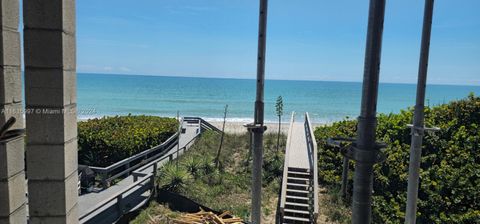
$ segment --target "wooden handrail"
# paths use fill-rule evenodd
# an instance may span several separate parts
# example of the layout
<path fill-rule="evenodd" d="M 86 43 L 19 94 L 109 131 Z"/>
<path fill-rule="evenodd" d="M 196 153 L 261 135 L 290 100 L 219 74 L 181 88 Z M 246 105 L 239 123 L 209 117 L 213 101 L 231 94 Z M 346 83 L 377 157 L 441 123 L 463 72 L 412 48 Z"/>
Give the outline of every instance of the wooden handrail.
<path fill-rule="evenodd" d="M 318 182 L 318 152 L 317 144 L 315 139 L 314 132 L 312 127 L 310 118 L 308 113 L 309 112 L 305 113 L 305 124 L 308 128 L 309 136 L 308 138 L 311 145 L 313 149 L 313 175 L 314 201 L 314 212 L 313 212 L 315 220 L 317 219 L 319 210 L 318 193 L 319 195 Z"/>
<path fill-rule="evenodd" d="M 109 184 L 113 180 L 126 174 L 129 173 L 147 163 L 163 155 L 162 152 L 167 152 L 176 144 L 178 144 L 178 139 L 179 133 L 177 132 L 160 145 L 154 147 L 150 149 L 146 150 L 128 158 L 122 160 L 118 162 L 107 167 L 88 167 L 96 173 L 100 174 L 102 178 L 101 181 L 104 186 Z M 112 172 L 121 167 L 128 167 L 123 170 L 112 175 Z M 159 153 L 149 158 L 145 159 L 150 154 L 155 152 Z M 129 165 L 135 161 L 140 161 L 140 162 L 132 166 Z"/>
<path fill-rule="evenodd" d="M 89 220 L 82 220 L 84 219 L 93 213 L 103 208 L 111 202 L 115 200 L 117 200 L 117 204 L 121 204 L 121 200 L 123 200 L 123 194 L 124 194 L 137 186 L 142 184 L 148 180 L 147 184 L 148 183 L 152 182 L 153 184 L 154 178 L 153 173 L 149 174 L 148 174 L 144 177 L 138 181 L 131 184 L 123 190 L 98 203 L 90 209 L 84 214 L 79 217 L 79 218 L 81 222 L 82 223 Z"/>
<path fill-rule="evenodd" d="M 124 170 L 106 179 L 105 181 L 110 182 L 113 180 L 133 171 L 146 164 L 156 159 L 165 155 L 165 153 L 160 153 L 156 155 L 147 159 L 143 160 L 139 163 Z M 157 161 L 154 161 L 158 163 L 168 157 L 163 157 L 163 158 Z M 166 152 L 169 150 L 169 149 L 165 150 L 163 151 Z"/>
<path fill-rule="evenodd" d="M 219 132 L 223 132 L 220 129 L 206 121 L 203 118 L 199 117 L 184 117 L 183 120 L 186 121 L 193 121 L 195 120 L 200 121 L 200 125 L 203 127 L 208 127 L 205 129 L 215 130 L 213 131 Z"/>
<path fill-rule="evenodd" d="M 281 194 L 280 201 L 281 199 L 280 206 L 280 212 L 283 213 L 284 211 L 286 199 L 287 178 L 288 174 L 288 162 L 289 150 L 291 142 L 293 127 L 293 125 L 295 121 L 295 112 L 292 112 L 287 139 L 285 150 L 283 173 L 282 180 Z"/>
<path fill-rule="evenodd" d="M 103 173 L 105 172 L 109 172 L 117 168 L 124 166 L 128 163 L 140 158 L 144 158 L 144 156 L 156 151 L 160 149 L 164 149 L 164 147 L 168 145 L 173 142 L 172 141 L 177 139 L 179 134 L 177 131 L 175 134 L 170 137 L 164 142 L 163 143 L 152 148 L 141 152 L 130 157 L 124 159 L 120 161 L 106 167 L 101 167 L 89 166 L 90 169 Z"/>

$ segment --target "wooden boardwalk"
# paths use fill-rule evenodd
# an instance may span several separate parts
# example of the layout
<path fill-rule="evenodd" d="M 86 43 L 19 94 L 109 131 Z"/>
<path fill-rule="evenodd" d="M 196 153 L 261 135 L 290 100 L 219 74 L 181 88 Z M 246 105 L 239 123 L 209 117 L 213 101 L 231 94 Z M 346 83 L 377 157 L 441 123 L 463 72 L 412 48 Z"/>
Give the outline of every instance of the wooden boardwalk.
<path fill-rule="evenodd" d="M 310 158 L 307 145 L 307 139 L 305 133 L 305 128 L 304 123 L 298 122 L 294 122 L 292 126 L 291 125 L 292 131 L 291 140 L 288 147 L 289 151 L 288 164 L 289 167 L 297 168 L 301 168 L 305 169 L 310 170 L 312 169 L 312 165 L 310 162 Z"/>
<path fill-rule="evenodd" d="M 144 205 L 151 195 L 151 189 L 153 185 L 152 176 L 154 173 L 154 167 L 160 167 L 171 159 L 177 159 L 177 148 L 180 148 L 178 155 L 182 154 L 186 151 L 197 136 L 201 133 L 203 129 L 208 130 L 220 131 L 207 122 L 200 118 L 194 117 L 185 117 L 182 126 L 185 131 L 180 135 L 179 146 L 175 145 L 161 157 L 142 167 L 132 172 L 132 174 L 110 187 L 102 191 L 85 194 L 79 197 L 79 206 L 80 223 L 94 224 L 99 223 L 113 223 L 125 213 L 135 210 Z M 134 173 L 142 174 L 140 179 L 135 177 Z M 122 200 L 111 200 L 119 197 L 120 195 Z M 155 163 L 156 166 L 151 165 Z"/>
<path fill-rule="evenodd" d="M 294 112 L 291 119 L 287 140 L 283 175 L 282 182 L 282 189 L 280 199 L 280 218 L 279 223 L 316 223 L 316 219 L 318 214 L 318 203 L 317 156 L 317 146 L 313 135 L 313 131 L 308 114 L 306 112 L 304 122 L 296 122 Z"/>

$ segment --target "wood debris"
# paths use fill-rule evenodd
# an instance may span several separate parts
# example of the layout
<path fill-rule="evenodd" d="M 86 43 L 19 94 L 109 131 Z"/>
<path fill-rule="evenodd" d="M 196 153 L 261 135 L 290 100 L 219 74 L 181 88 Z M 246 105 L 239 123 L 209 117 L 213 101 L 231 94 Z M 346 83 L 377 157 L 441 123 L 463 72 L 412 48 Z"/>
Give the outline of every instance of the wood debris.
<path fill-rule="evenodd" d="M 216 215 L 215 213 L 211 212 L 207 212 L 201 209 L 201 211 L 196 213 L 192 213 L 183 215 L 178 218 L 171 220 L 176 224 L 242 224 L 243 220 L 239 218 L 235 217 L 233 217 L 229 211 L 225 211 L 220 215 Z M 223 217 L 228 216 L 232 218 L 225 218 Z"/>

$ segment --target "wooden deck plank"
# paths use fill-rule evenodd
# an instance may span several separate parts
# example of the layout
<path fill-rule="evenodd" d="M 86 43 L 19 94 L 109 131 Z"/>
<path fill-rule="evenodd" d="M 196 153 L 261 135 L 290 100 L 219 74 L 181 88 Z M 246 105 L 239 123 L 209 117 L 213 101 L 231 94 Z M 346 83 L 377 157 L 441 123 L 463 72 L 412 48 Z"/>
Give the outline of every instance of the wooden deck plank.
<path fill-rule="evenodd" d="M 311 169 L 310 165 L 307 144 L 307 140 L 305 131 L 305 127 L 303 122 L 295 122 L 292 127 L 292 138 L 289 146 L 289 154 L 288 163 L 289 167 L 302 168 L 307 169 Z"/>

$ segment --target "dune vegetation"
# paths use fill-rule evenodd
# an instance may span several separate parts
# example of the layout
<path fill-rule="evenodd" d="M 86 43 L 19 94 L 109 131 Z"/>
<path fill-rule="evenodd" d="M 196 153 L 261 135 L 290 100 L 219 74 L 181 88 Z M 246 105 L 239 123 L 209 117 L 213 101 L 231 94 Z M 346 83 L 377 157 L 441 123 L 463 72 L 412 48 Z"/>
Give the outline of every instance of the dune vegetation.
<path fill-rule="evenodd" d="M 424 138 L 421 164 L 419 198 L 417 219 L 418 223 L 480 223 L 480 128 L 480 97 L 471 94 L 465 99 L 441 105 L 426 108 L 425 113 L 426 118 L 425 122 L 426 126 L 439 127 L 440 131 L 427 133 Z M 403 222 L 406 203 L 406 197 L 410 143 L 410 129 L 406 126 L 412 122 L 413 109 L 411 108 L 396 114 L 383 114 L 378 116 L 377 139 L 387 143 L 385 163 L 374 165 L 373 223 L 399 223 Z M 318 143 L 319 163 L 319 179 L 321 184 L 328 187 L 330 194 L 337 195 L 341 181 L 342 163 L 342 157 L 338 148 L 333 148 L 327 144 L 327 138 L 339 136 L 346 137 L 355 137 L 356 121 L 350 120 L 344 120 L 330 125 L 316 128 L 315 135 Z M 340 213 L 335 210 L 330 211 L 330 215 L 336 220 L 349 223 L 348 213 Z M 348 208 L 351 202 L 349 196 L 346 201 L 337 201 L 338 207 Z M 350 162 L 350 180 L 348 190 L 352 192 L 352 178 L 354 167 L 354 162 Z"/>
<path fill-rule="evenodd" d="M 251 192 L 251 157 L 249 151 L 249 138 L 247 134 L 240 135 L 226 134 L 219 160 L 219 167 L 214 164 L 220 140 L 220 134 L 212 132 L 205 132 L 191 148 L 176 161 L 172 161 L 159 169 L 157 181 L 160 188 L 178 193 L 206 206 L 218 211 L 231 211 L 233 215 L 248 220 L 250 214 Z M 277 134 L 266 134 L 264 141 L 264 152 L 262 206 L 263 218 L 266 223 L 273 223 L 275 219 L 278 193 L 280 189 L 284 157 L 283 150 L 276 151 Z M 141 213 L 133 223 L 143 223 L 148 216 L 154 217 L 160 215 L 170 216 L 173 212 L 166 212 L 165 206 L 154 203 Z M 284 147 L 287 136 L 281 135 L 280 148 Z"/>

